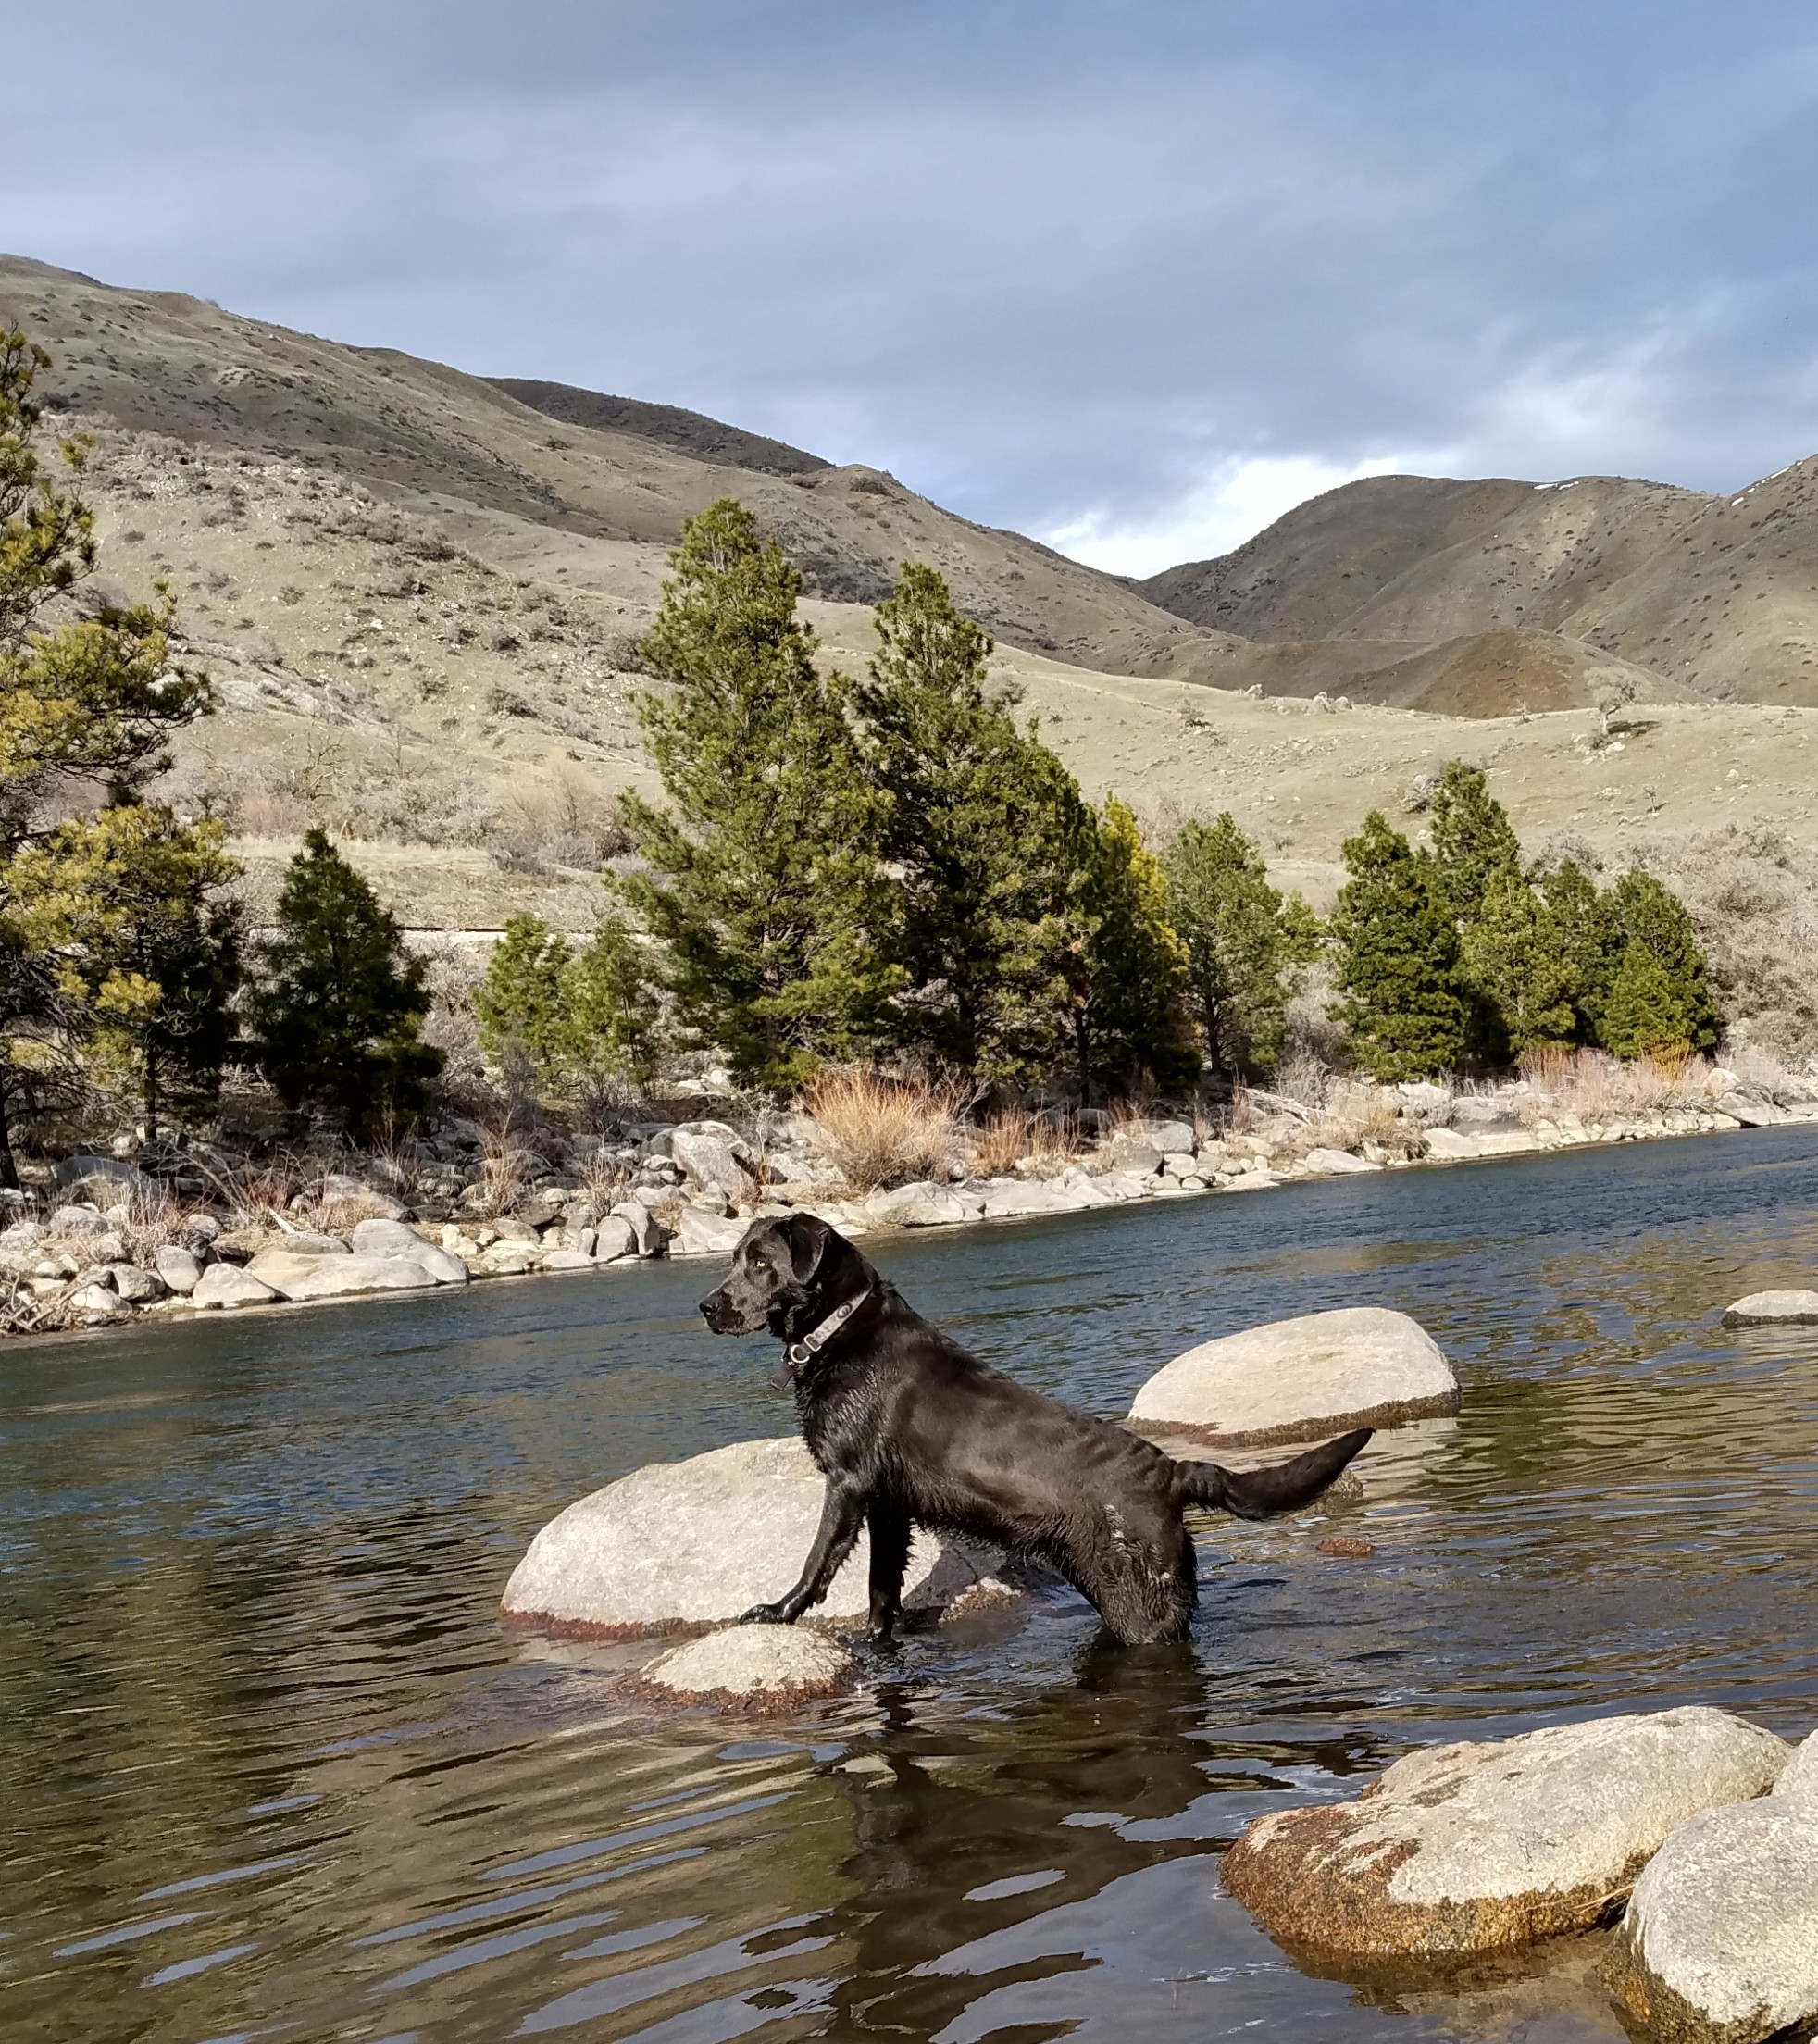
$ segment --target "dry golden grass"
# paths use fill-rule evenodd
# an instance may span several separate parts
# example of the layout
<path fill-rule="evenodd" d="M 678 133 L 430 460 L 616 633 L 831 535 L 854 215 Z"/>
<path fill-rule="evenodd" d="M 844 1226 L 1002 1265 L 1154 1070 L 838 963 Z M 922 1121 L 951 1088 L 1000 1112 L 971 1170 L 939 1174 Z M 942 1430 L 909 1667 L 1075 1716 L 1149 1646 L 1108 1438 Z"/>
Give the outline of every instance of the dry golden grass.
<path fill-rule="evenodd" d="M 960 1151 L 959 1119 L 968 1097 L 963 1085 L 923 1078 L 900 1079 L 856 1066 L 827 1069 L 817 1077 L 804 1093 L 802 1105 L 823 1129 L 828 1153 L 853 1189 L 863 1193 L 894 1182 L 903 1182 L 945 1173 Z"/>
<path fill-rule="evenodd" d="M 972 1149 L 972 1168 L 978 1177 L 1001 1177 L 1023 1160 L 1040 1161 L 1075 1156 L 1082 1150 L 1082 1132 L 1073 1116 L 1011 1108 L 990 1115 L 977 1131 Z"/>

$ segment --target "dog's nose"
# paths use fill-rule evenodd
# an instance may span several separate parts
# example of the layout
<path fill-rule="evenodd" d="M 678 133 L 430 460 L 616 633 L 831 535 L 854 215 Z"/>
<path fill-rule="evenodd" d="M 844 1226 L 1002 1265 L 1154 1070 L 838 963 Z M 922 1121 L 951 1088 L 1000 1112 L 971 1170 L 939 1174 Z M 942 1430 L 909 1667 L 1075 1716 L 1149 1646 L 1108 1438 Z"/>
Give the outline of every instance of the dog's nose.
<path fill-rule="evenodd" d="M 699 1302 L 699 1310 L 710 1330 L 717 1332 L 719 1328 L 716 1316 L 720 1310 L 722 1302 L 720 1293 L 716 1290 Z"/>

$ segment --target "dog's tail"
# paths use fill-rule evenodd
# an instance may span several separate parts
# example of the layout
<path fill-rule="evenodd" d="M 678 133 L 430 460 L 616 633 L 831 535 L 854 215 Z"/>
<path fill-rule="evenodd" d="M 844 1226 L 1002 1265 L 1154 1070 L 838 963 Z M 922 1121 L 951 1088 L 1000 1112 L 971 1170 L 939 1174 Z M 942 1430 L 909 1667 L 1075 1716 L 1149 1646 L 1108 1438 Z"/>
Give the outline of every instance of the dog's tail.
<path fill-rule="evenodd" d="M 1372 1438 L 1372 1428 L 1361 1428 L 1309 1450 L 1287 1462 L 1250 1472 L 1234 1472 L 1210 1462 L 1187 1462 L 1177 1464 L 1177 1493 L 1181 1502 L 1226 1510 L 1243 1519 L 1263 1519 L 1300 1508 L 1324 1492 Z"/>

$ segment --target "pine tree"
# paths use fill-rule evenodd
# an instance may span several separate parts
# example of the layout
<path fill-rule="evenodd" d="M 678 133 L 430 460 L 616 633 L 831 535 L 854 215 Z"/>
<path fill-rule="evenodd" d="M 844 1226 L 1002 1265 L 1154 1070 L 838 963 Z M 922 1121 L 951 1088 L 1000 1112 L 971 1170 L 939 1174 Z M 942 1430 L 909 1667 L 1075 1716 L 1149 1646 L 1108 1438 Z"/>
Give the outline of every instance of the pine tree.
<path fill-rule="evenodd" d="M 1645 948 L 1658 966 L 1675 1025 L 1663 1043 L 1698 1051 L 1713 1049 L 1720 1034 L 1717 1011 L 1708 985 L 1706 965 L 1685 904 L 1653 876 L 1637 867 L 1624 875 L 1610 892 L 1611 915 L 1624 940 L 1624 949 L 1608 1000 L 1613 1010 L 1625 972 L 1629 981 L 1623 1017 L 1615 1020 L 1607 1009 L 1601 1025 L 1605 1047 L 1623 1056 L 1636 1053 L 1617 1049 L 1618 1040 L 1633 1041 L 1634 1028 L 1629 1018 L 1639 997 L 1634 990 L 1647 982 L 1650 1001 L 1657 1000 L 1652 978 L 1628 957 L 1637 945 Z"/>
<path fill-rule="evenodd" d="M 1211 827 L 1194 820 L 1183 825 L 1162 855 L 1168 884 L 1168 919 L 1187 950 L 1189 989 L 1213 1064 L 1227 1072 L 1252 1078 L 1270 1073 L 1279 1059 L 1286 1035 L 1286 1015 L 1300 970 L 1315 954 L 1320 932 L 1312 913 L 1297 895 L 1288 902 L 1269 882 L 1261 854 L 1226 812 Z"/>
<path fill-rule="evenodd" d="M 574 956 L 567 940 L 536 916 L 526 913 L 510 917 L 489 959 L 485 978 L 474 995 L 479 1047 L 504 1066 L 511 1082 L 524 1089 L 558 1082 L 569 1066 L 573 1035 L 567 1010 L 566 981 Z"/>
<path fill-rule="evenodd" d="M 1429 1078 L 1454 1067 L 1465 1045 L 1468 1014 L 1459 985 L 1459 941 L 1450 897 L 1432 856 L 1414 851 L 1377 811 L 1370 813 L 1360 834 L 1345 841 L 1343 854 L 1350 879 L 1339 892 L 1330 928 L 1339 947 L 1338 980 L 1343 998 L 1337 1012 L 1363 1066 L 1382 1081 Z"/>
<path fill-rule="evenodd" d="M 1631 939 L 1625 948 L 1609 988 L 1600 1025 L 1601 1042 L 1613 1054 L 1629 1061 L 1645 1057 L 1684 1055 L 1691 1049 L 1687 1009 L 1680 991 L 1651 946 L 1638 939 Z"/>
<path fill-rule="evenodd" d="M 1090 841 L 1087 805 L 1072 775 L 1030 727 L 1025 731 L 988 686 L 989 637 L 954 608 L 944 579 L 932 567 L 910 563 L 876 616 L 878 647 L 854 701 L 864 725 L 864 767 L 881 796 L 877 850 L 893 878 L 888 948 L 903 970 L 906 989 L 893 1005 L 899 1042 L 939 1064 L 990 1078 L 1029 1077 L 1053 963 L 1054 918 L 1066 899 L 1080 845 Z"/>
<path fill-rule="evenodd" d="M 420 1027 L 430 1007 L 425 963 L 407 954 L 396 919 L 380 904 L 366 879 L 342 858 L 320 829 L 312 829 L 287 870 L 280 899 L 275 937 L 262 949 L 261 973 L 249 1005 L 262 1068 L 293 1111 L 313 1106 L 334 1115 L 355 1135 L 367 1134 L 386 1110 L 407 1114 L 419 1110 L 443 1053 L 420 1041 Z"/>
<path fill-rule="evenodd" d="M 1510 1055 L 1518 1060 L 1532 1049 L 1572 1041 L 1576 1021 L 1572 999 L 1577 984 L 1561 925 L 1546 899 L 1517 874 L 1503 870 L 1494 875 L 1461 940 L 1462 962 L 1468 982 L 1489 1003 Z"/>
<path fill-rule="evenodd" d="M 1610 897 L 1600 892 L 1593 879 L 1575 862 L 1567 859 L 1542 879 L 1539 886 L 1555 928 L 1570 982 L 1575 1041 L 1587 1044 L 1600 1041 L 1602 1013 L 1626 940 Z"/>
<path fill-rule="evenodd" d="M 1520 842 L 1500 803 L 1489 792 L 1483 769 L 1454 760 L 1448 763 L 1431 803 L 1431 848 L 1451 911 L 1463 926 L 1476 917 L 1494 879 L 1521 876 Z"/>
<path fill-rule="evenodd" d="M 801 580 L 775 544 L 762 542 L 750 512 L 725 499 L 687 523 L 643 655 L 667 687 L 646 694 L 639 707 L 647 743 L 672 806 L 666 811 L 628 795 L 622 814 L 648 867 L 619 885 L 666 953 L 668 982 L 684 1022 L 728 1052 L 741 1078 L 782 1086 L 803 1078 L 821 1057 L 857 1053 L 884 1033 L 886 999 L 903 981 L 877 946 L 889 907 L 875 849 L 877 802 L 864 777 L 846 715 L 852 687 L 843 676 L 816 671 L 814 637 L 794 617 Z"/>
<path fill-rule="evenodd" d="M 19 331 L 0 326 L 0 921 L 6 932 L 0 943 L 0 1183 L 17 1186 L 12 1115 L 55 1066 L 65 1066 L 95 1017 L 88 1000 L 72 992 L 65 960 L 36 947 L 19 907 L 14 862 L 23 851 L 57 832 L 71 810 L 98 791 L 119 808 L 131 804 L 167 762 L 168 734 L 211 707 L 206 679 L 173 667 L 169 658 L 170 597 L 161 584 L 153 604 L 120 606 L 81 589 L 97 560 L 91 512 L 75 490 L 88 450 L 81 441 L 65 441 L 60 450 L 62 477 L 37 446 L 41 412 L 32 389 L 51 358 Z M 79 617 L 59 619 L 49 606 L 74 597 L 84 606 Z"/>
<path fill-rule="evenodd" d="M 186 1118 L 213 1108 L 233 1034 L 230 1008 L 241 978 L 241 905 L 225 891 L 241 871 L 224 850 L 224 827 L 215 820 L 187 826 L 161 804 L 120 804 L 104 808 L 93 818 L 66 823 L 41 841 L 20 848 L 9 864 L 8 881 L 18 912 L 41 950 L 55 954 L 61 992 L 80 1004 L 102 1060 L 130 1080 L 143 1102 L 146 1140 L 154 1140 L 166 1109 Z"/>
<path fill-rule="evenodd" d="M 1059 957 L 1067 1026 L 1081 1097 L 1089 1104 L 1101 1093 L 1124 1091 L 1146 1077 L 1166 1091 L 1191 1084 L 1201 1068 L 1187 1008 L 1188 953 L 1167 920 L 1168 887 L 1160 862 L 1144 847 L 1133 814 L 1113 797 L 1092 825 L 1067 915 L 1068 940 Z"/>
<path fill-rule="evenodd" d="M 600 923 L 591 941 L 570 960 L 564 976 L 563 996 L 571 1063 L 584 1089 L 598 1092 L 622 1081 L 641 1089 L 649 1085 L 659 1070 L 661 1009 L 648 956 L 621 920 L 609 916 Z"/>

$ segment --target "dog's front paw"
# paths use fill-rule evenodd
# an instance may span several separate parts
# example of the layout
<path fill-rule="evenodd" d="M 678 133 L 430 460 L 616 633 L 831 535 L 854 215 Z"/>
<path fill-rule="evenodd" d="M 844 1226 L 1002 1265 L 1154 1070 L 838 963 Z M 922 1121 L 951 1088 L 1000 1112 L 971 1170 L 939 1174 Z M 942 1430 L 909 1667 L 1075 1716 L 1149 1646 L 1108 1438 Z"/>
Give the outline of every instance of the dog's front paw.
<path fill-rule="evenodd" d="M 786 1601 L 754 1605 L 741 1614 L 737 1623 L 773 1625 L 793 1623 L 795 1614 L 788 1609 Z"/>

